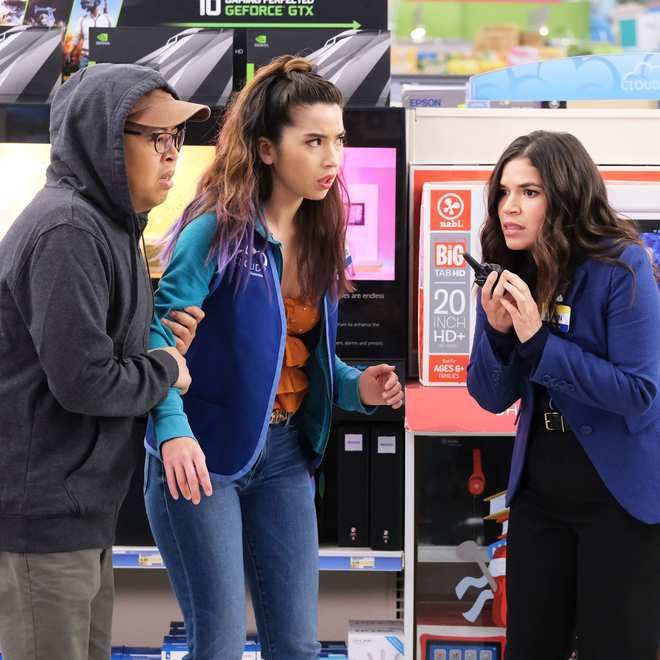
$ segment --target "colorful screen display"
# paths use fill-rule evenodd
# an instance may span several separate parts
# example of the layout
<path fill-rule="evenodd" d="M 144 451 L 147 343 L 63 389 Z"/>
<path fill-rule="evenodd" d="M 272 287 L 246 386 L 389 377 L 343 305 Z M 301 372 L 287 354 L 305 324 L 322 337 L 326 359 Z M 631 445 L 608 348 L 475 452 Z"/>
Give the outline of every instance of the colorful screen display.
<path fill-rule="evenodd" d="M 395 279 L 396 179 L 396 148 L 348 147 L 345 151 L 343 172 L 349 196 L 347 238 L 347 246 L 352 258 L 349 275 L 355 280 L 391 281 Z M 45 174 L 50 158 L 50 146 L 46 144 L 0 143 L 0 163 L 7 188 L 13 194 L 0 196 L 0 239 L 11 224 L 45 182 Z M 181 152 L 175 177 L 175 184 L 166 202 L 151 212 L 145 235 L 150 254 L 155 254 L 160 241 L 167 230 L 181 214 L 187 204 L 193 197 L 200 177 L 213 160 L 214 147 L 186 145 Z M 159 273 L 159 265 L 155 259 L 150 259 L 154 275 Z"/>
<path fill-rule="evenodd" d="M 396 188 L 396 148 L 359 147 L 346 147 L 343 172 L 349 196 L 347 238 L 347 246 L 352 258 L 352 264 L 350 274 L 353 280 L 368 280 L 391 281 L 395 279 Z"/>
<path fill-rule="evenodd" d="M 390 281 L 395 279 L 396 184 L 396 148 L 347 147 L 345 151 L 343 174 L 349 196 L 347 238 L 347 247 L 351 255 L 350 277 L 354 280 L 367 280 Z M 211 163 L 214 155 L 214 148 L 209 146 L 187 146 L 182 149 L 177 168 L 174 187 L 165 203 L 151 212 L 145 235 L 149 247 L 155 247 L 167 230 L 182 213 L 186 205 L 193 197 L 201 175 Z M 158 264 L 151 260 L 154 274 L 158 272 Z"/>

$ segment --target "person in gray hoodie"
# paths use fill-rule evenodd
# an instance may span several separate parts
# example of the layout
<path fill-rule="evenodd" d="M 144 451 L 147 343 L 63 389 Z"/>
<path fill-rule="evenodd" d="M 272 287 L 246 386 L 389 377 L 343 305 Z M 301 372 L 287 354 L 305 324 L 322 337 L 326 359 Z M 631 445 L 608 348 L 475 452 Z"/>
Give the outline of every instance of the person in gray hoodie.
<path fill-rule="evenodd" d="M 46 184 L 19 216 L 0 243 L 0 648 L 6 660 L 99 660 L 109 658 L 113 591 L 112 552 L 117 516 L 142 447 L 146 420 L 140 419 L 174 387 L 184 392 L 191 382 L 184 358 L 175 348 L 147 352 L 149 326 L 153 315 L 151 283 L 139 244 L 149 210 L 165 200 L 171 187 L 186 120 L 207 120 L 211 111 L 206 107 L 181 101 L 157 71 L 134 65 L 98 65 L 75 74 L 57 93 L 51 106 L 51 158 Z"/>

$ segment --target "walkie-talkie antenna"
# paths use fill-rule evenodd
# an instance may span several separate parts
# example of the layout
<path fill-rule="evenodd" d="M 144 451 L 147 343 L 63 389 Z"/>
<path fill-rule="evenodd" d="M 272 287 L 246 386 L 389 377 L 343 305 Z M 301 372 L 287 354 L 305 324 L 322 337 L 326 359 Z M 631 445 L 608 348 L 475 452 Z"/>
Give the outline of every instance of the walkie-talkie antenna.
<path fill-rule="evenodd" d="M 498 277 L 494 286 L 496 286 L 499 276 L 503 269 L 499 264 L 486 263 L 481 264 L 471 256 L 468 252 L 464 252 L 463 255 L 467 262 L 473 270 L 475 274 L 475 283 L 482 288 L 491 272 L 498 272 Z"/>

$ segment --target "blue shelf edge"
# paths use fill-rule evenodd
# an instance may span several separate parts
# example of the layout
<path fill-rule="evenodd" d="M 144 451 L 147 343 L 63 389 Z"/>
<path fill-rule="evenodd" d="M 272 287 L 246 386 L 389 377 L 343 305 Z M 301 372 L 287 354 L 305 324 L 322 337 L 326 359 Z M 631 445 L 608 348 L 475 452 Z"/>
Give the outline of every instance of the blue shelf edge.
<path fill-rule="evenodd" d="M 396 551 L 374 551 L 367 549 L 348 549 L 338 548 L 326 549 L 322 548 L 319 555 L 319 570 L 324 571 L 379 572 L 399 572 L 403 570 L 403 553 Z M 137 548 L 115 547 L 113 551 L 113 567 L 128 569 L 165 569 L 164 563 L 157 549 L 151 547 Z"/>

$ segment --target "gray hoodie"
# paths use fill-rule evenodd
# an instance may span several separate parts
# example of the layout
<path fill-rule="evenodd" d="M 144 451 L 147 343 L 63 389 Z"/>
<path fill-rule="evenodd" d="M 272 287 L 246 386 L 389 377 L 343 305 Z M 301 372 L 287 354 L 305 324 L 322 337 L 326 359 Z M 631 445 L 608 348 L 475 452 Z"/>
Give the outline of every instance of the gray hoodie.
<path fill-rule="evenodd" d="M 165 352 L 147 353 L 148 330 L 153 311 L 151 286 L 138 244 L 147 219 L 132 208 L 123 154 L 123 131 L 126 115 L 139 97 L 157 87 L 174 93 L 157 71 L 133 65 L 96 65 L 73 76 L 56 94 L 51 109 L 51 159 L 45 186 L 19 216 L 0 244 L 0 550 L 18 552 L 55 552 L 112 546 L 118 510 L 125 496 L 136 461 L 142 450 L 144 423 L 139 419 L 164 397 L 179 374 L 175 360 Z"/>

